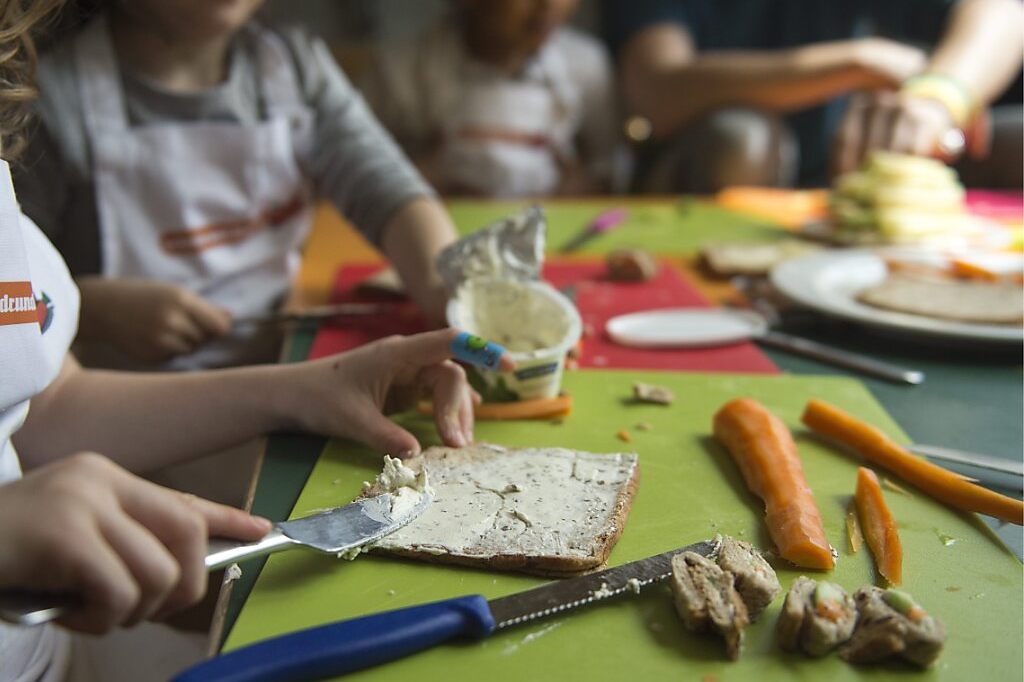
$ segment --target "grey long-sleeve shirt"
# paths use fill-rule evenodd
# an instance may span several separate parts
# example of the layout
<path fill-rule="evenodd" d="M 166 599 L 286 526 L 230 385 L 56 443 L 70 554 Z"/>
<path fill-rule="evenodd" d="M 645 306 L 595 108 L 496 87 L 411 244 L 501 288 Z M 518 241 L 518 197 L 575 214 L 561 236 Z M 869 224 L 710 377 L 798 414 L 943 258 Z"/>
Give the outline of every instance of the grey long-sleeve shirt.
<path fill-rule="evenodd" d="M 433 193 L 378 122 L 336 63 L 323 43 L 298 29 L 278 31 L 291 54 L 304 98 L 315 115 L 314 141 L 308 158 L 301 160 L 319 197 L 329 200 L 372 242 L 378 245 L 384 225 L 398 209 L 415 198 Z M 13 167 L 15 187 L 22 210 L 36 222 L 60 250 L 74 275 L 97 274 L 102 270 L 99 228 L 90 151 L 78 88 L 72 42 L 64 42 L 42 58 L 39 69 L 40 96 L 36 105 L 39 123 L 22 158 Z M 181 121 L 213 120 L 252 123 L 265 118 L 261 103 L 256 45 L 249 32 L 240 32 L 233 45 L 228 76 L 222 84 L 197 94 L 170 93 L 152 85 L 122 66 L 121 73 L 128 119 L 135 126 Z"/>

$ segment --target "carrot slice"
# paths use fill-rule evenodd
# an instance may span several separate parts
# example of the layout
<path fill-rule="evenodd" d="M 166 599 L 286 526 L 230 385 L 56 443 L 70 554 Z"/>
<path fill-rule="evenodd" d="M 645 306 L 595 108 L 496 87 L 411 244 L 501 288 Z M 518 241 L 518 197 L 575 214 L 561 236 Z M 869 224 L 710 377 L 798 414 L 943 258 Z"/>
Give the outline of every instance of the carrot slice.
<path fill-rule="evenodd" d="M 724 445 L 739 468 L 750 490 L 764 501 L 766 509 L 765 522 L 781 556 L 798 566 L 815 569 L 831 569 L 835 565 L 831 549 L 824 532 L 821 516 L 805 478 L 791 433 L 784 423 L 755 400 L 745 398 L 730 401 L 714 415 L 714 435 Z"/>
<path fill-rule="evenodd" d="M 884 499 L 877 475 L 869 469 L 859 466 L 857 476 L 856 492 L 854 497 L 866 543 L 871 551 L 880 574 L 892 585 L 900 585 L 902 581 L 902 547 L 895 520 Z"/>
<path fill-rule="evenodd" d="M 553 398 L 546 398 L 507 402 L 482 403 L 474 407 L 474 413 L 475 419 L 483 421 L 494 420 L 508 420 L 541 419 L 570 415 L 572 407 L 572 395 L 564 394 Z M 417 406 L 417 411 L 422 414 L 433 415 L 433 407 L 431 401 L 420 401 Z"/>
<path fill-rule="evenodd" d="M 806 406 L 802 419 L 803 423 L 815 432 L 833 439 L 854 449 L 869 461 L 890 471 L 940 501 L 961 510 L 983 513 L 1019 525 L 1024 525 L 1024 502 L 1005 496 L 963 480 L 955 474 L 914 455 L 894 442 L 878 429 L 823 401 L 812 399 Z"/>
<path fill-rule="evenodd" d="M 997 281 L 1002 278 L 999 274 L 981 266 L 971 262 L 959 259 L 952 259 L 950 262 L 950 269 L 955 276 L 967 279 L 973 279 L 985 281 Z"/>

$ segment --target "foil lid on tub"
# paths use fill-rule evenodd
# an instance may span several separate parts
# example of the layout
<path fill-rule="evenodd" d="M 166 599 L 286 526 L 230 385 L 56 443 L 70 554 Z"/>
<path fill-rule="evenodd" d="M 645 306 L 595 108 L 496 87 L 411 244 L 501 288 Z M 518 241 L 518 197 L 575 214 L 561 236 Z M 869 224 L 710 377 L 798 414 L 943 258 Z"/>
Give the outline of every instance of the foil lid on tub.
<path fill-rule="evenodd" d="M 521 281 L 535 281 L 539 279 L 544 258 L 546 219 L 542 209 L 538 206 L 532 206 L 517 215 L 511 216 L 492 223 L 450 245 L 438 255 L 437 266 L 449 292 L 454 293 L 462 283 L 470 279 L 491 278 Z"/>

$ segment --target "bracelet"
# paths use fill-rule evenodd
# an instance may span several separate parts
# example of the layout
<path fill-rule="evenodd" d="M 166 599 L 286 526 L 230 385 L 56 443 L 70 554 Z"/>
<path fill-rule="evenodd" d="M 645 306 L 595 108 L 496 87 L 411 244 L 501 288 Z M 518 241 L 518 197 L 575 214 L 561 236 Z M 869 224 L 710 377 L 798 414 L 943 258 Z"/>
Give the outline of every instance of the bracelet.
<path fill-rule="evenodd" d="M 906 79 L 901 88 L 901 93 L 932 99 L 938 101 L 946 107 L 955 125 L 962 128 L 968 124 L 974 113 L 975 105 L 973 96 L 961 82 L 952 77 L 937 73 L 925 73 Z"/>

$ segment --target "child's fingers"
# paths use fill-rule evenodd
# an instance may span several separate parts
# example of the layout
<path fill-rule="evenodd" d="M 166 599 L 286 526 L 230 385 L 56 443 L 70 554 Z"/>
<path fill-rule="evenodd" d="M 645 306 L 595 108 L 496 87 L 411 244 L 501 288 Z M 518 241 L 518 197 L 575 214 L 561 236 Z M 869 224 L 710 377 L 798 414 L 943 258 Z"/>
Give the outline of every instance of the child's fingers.
<path fill-rule="evenodd" d="M 381 413 L 371 404 L 367 404 L 366 409 L 351 414 L 351 423 L 358 425 L 358 431 L 354 429 L 348 435 L 363 442 L 378 452 L 401 458 L 405 458 L 420 452 L 420 444 L 413 435 L 393 422 Z"/>
<path fill-rule="evenodd" d="M 473 396 L 476 392 L 467 384 L 463 390 L 463 397 L 460 407 L 460 420 L 463 432 L 467 445 L 472 444 L 474 440 L 474 434 L 473 430 L 474 424 L 474 401 Z"/>
<path fill-rule="evenodd" d="M 223 336 L 230 332 L 232 324 L 232 316 L 228 311 L 207 301 L 199 296 L 188 292 L 185 302 L 186 310 L 192 319 L 208 337 L 218 337 Z"/>
<path fill-rule="evenodd" d="M 468 396 L 466 390 L 468 386 L 463 369 L 450 360 L 421 369 L 417 381 L 431 393 L 433 402 L 435 424 L 443 442 L 451 447 L 461 447 L 471 442 L 472 432 L 471 400 L 468 405 L 470 411 L 468 429 L 463 411 L 467 406 Z"/>
<path fill-rule="evenodd" d="M 70 629 L 90 634 L 103 634 L 124 621 L 135 607 L 139 597 L 139 588 L 136 584 L 131 573 L 115 552 L 97 532 L 93 534 L 78 535 L 62 550 L 65 554 L 62 560 L 71 565 L 78 588 L 84 600 L 82 606 L 71 610 L 59 619 L 59 623 Z"/>
<path fill-rule="evenodd" d="M 157 538 L 143 526 L 128 516 L 119 513 L 102 519 L 102 534 L 132 575 L 139 588 L 139 595 L 136 605 L 123 624 L 131 626 L 151 617 L 161 606 L 178 584 L 182 572 L 177 560 Z"/>
<path fill-rule="evenodd" d="M 183 495 L 189 505 L 200 513 L 206 521 L 209 536 L 237 539 L 247 541 L 254 541 L 260 539 L 271 530 L 272 524 L 269 520 L 262 517 L 252 515 L 240 509 L 216 503 L 190 495 Z"/>
<path fill-rule="evenodd" d="M 119 483 L 119 494 L 124 510 L 155 535 L 174 557 L 179 568 L 179 575 L 159 614 L 164 615 L 189 605 L 201 599 L 207 587 L 205 560 L 208 537 L 215 536 L 247 540 L 259 540 L 269 529 L 269 521 L 253 520 L 244 512 L 176 492 L 144 481 L 127 478 Z"/>
<path fill-rule="evenodd" d="M 479 355 L 470 358 L 471 350 L 467 348 L 463 349 L 464 344 L 452 347 L 465 333 L 459 330 L 449 328 L 393 339 L 386 342 L 394 344 L 395 352 L 399 359 L 407 364 L 422 367 L 440 363 L 453 357 L 477 365 L 482 364 Z M 499 370 L 505 371 L 513 369 L 515 365 L 506 353 L 502 353 L 497 361 Z M 491 343 L 491 348 L 501 348 Z"/>
<path fill-rule="evenodd" d="M 157 336 L 155 340 L 155 346 L 152 353 L 159 358 L 165 358 L 188 354 L 194 350 L 194 346 L 177 334 L 170 331 L 165 331 Z"/>
<path fill-rule="evenodd" d="M 207 339 L 207 334 L 191 316 L 186 310 L 174 310 L 165 316 L 164 325 L 166 332 L 175 336 L 192 349 L 200 345 Z"/>

